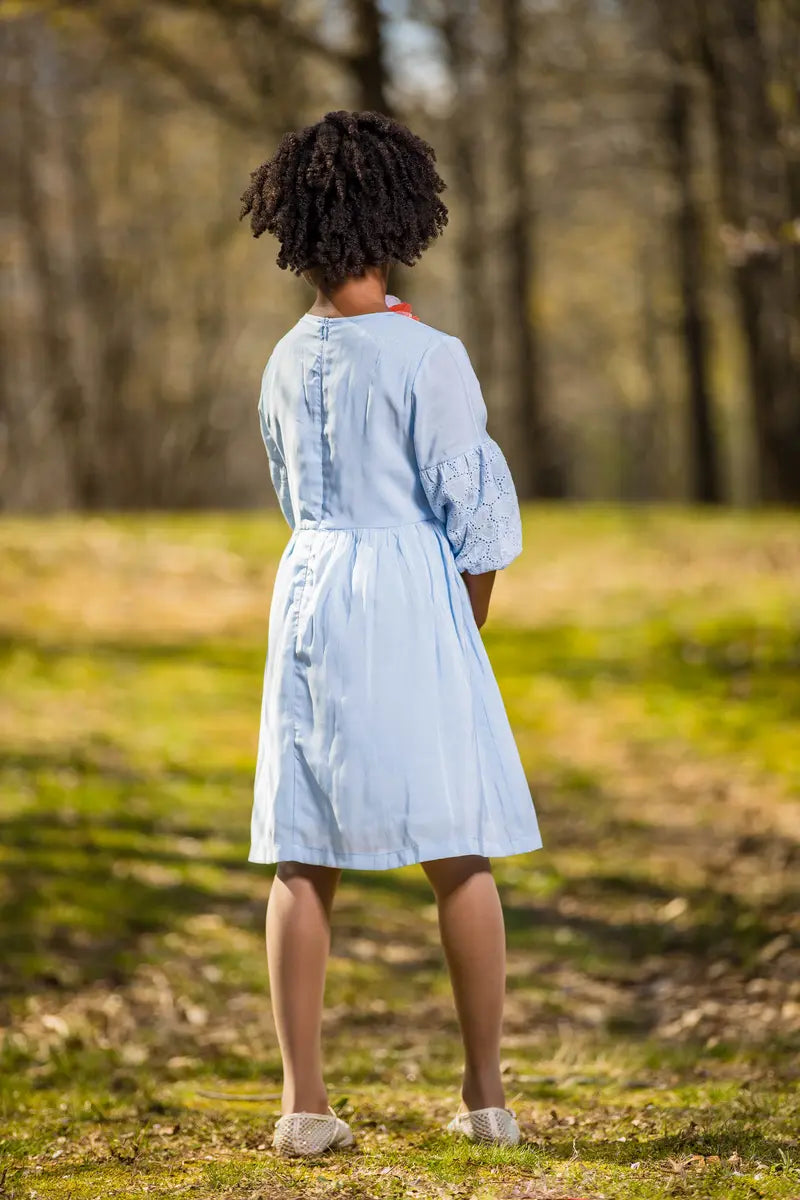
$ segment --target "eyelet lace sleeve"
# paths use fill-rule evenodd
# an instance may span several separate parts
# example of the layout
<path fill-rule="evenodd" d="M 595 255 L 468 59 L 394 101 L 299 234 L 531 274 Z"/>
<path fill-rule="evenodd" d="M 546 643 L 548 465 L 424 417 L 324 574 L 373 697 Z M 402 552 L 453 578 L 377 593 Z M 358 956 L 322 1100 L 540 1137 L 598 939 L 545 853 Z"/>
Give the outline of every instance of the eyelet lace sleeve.
<path fill-rule="evenodd" d="M 487 414 L 480 387 L 462 342 L 447 336 L 426 353 L 414 381 L 414 438 L 421 483 L 434 515 L 443 522 L 458 570 L 478 574 L 507 567 L 522 551 L 521 517 L 515 486 L 502 449 L 486 430 Z"/>
<path fill-rule="evenodd" d="M 458 570 L 476 574 L 504 568 L 522 551 L 521 521 L 515 487 L 502 450 L 494 440 L 488 436 L 483 442 L 458 456 L 423 470 L 421 480 L 432 510 L 444 523 Z"/>

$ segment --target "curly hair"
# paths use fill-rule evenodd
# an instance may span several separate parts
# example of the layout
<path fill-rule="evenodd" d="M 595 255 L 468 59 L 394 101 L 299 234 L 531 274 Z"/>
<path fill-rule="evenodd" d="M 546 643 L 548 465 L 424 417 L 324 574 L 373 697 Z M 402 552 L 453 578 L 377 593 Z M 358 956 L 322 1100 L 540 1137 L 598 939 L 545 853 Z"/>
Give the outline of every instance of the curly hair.
<path fill-rule="evenodd" d="M 445 186 L 435 167 L 435 149 L 401 123 L 377 111 L 352 112 L 341 110 L 327 112 L 322 121 L 283 136 L 273 157 L 251 172 L 251 183 L 242 196 L 240 220 L 249 214 L 254 238 L 267 231 L 280 241 L 277 265 L 298 275 L 317 268 L 328 285 L 335 285 L 348 276 L 363 276 L 365 267 L 395 261 L 411 266 L 448 222 L 447 208 L 438 196 Z"/>

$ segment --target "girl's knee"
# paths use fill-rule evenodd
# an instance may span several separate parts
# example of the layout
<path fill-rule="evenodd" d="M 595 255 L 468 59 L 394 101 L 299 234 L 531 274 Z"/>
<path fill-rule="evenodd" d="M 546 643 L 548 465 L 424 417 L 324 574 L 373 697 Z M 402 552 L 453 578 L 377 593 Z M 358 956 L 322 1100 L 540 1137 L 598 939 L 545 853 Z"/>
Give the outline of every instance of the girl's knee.
<path fill-rule="evenodd" d="M 282 860 L 277 864 L 276 877 L 285 883 L 305 880 L 318 891 L 327 892 L 334 890 L 341 875 L 342 869 L 340 868 L 304 863 L 292 860 Z"/>
<path fill-rule="evenodd" d="M 482 873 L 491 873 L 491 863 L 487 857 L 478 855 L 464 855 L 423 861 L 421 864 L 435 892 L 438 893 L 451 891 L 475 875 Z"/>

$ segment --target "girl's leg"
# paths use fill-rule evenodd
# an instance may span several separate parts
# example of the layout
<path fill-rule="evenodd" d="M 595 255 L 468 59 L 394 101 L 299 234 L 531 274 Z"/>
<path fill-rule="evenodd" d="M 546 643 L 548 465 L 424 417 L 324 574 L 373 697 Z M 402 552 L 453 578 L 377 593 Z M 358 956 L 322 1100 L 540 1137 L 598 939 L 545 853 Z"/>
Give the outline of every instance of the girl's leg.
<path fill-rule="evenodd" d="M 465 1052 L 465 1065 L 461 1097 L 469 1110 L 493 1106 L 505 1107 L 505 1098 L 500 1069 L 500 1049 L 505 989 L 505 928 L 502 907 L 488 859 L 480 856 L 464 856 L 427 861 L 422 864 L 436 897 L 442 942 L 450 974 Z"/>
<path fill-rule="evenodd" d="M 266 921 L 266 938 L 272 1009 L 283 1062 L 282 1114 L 301 1111 L 327 1113 L 328 1097 L 322 1073 L 321 1028 L 327 960 L 330 946 L 330 918 L 334 895 L 341 873 L 340 869 L 286 861 L 278 864 L 268 899 Z"/>

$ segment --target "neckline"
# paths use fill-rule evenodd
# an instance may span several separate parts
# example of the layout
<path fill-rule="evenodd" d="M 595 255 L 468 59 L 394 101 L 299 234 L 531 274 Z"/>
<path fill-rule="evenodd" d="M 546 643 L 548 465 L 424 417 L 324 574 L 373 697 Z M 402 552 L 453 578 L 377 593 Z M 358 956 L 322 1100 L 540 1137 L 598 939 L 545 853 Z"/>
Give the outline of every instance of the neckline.
<path fill-rule="evenodd" d="M 388 308 L 387 309 L 363 314 L 355 314 L 348 316 L 330 317 L 313 314 L 307 312 L 302 314 L 300 319 L 304 320 L 308 320 L 315 323 L 322 323 L 326 322 L 333 323 L 357 321 L 379 316 L 394 315 L 392 316 L 402 315 Z"/>

